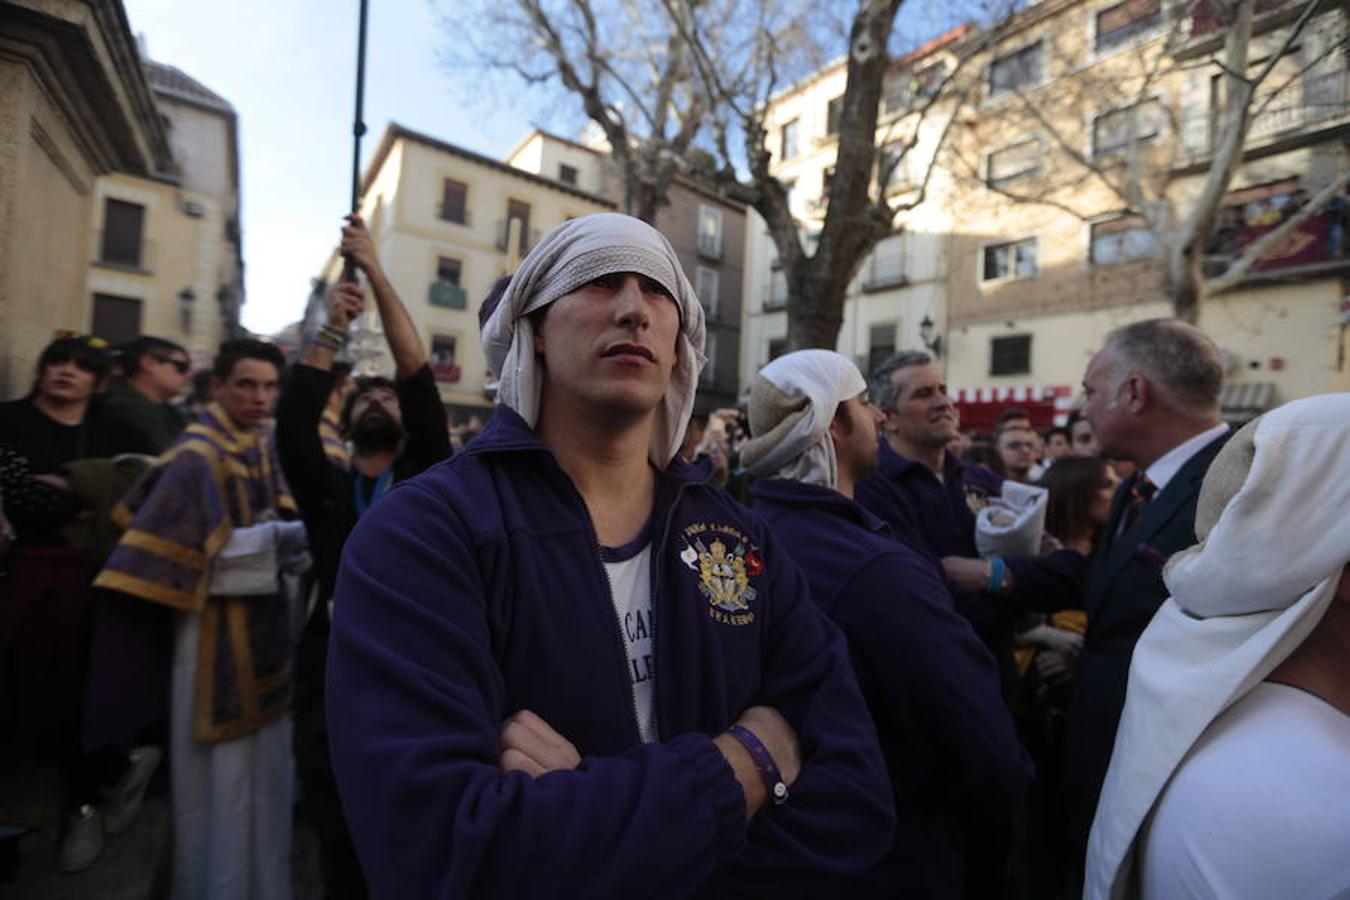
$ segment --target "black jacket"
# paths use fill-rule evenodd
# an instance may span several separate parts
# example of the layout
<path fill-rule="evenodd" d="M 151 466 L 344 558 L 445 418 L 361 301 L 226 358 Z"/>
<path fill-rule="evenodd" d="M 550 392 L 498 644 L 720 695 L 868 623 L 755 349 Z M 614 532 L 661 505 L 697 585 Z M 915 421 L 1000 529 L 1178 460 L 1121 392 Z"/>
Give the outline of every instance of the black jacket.
<path fill-rule="evenodd" d="M 1088 627 L 1075 673 L 1073 694 L 1066 724 L 1064 763 L 1064 792 L 1069 832 L 1084 850 L 1098 798 L 1112 754 L 1115 735 L 1124 704 L 1130 663 L 1135 644 L 1168 594 L 1162 577 L 1164 564 L 1171 555 L 1195 544 L 1194 522 L 1197 501 L 1203 478 L 1231 431 L 1197 451 L 1145 508 L 1130 530 L 1115 536 L 1135 478 L 1123 480 L 1116 493 L 1108 519 L 1093 556 L 1086 599 Z"/>

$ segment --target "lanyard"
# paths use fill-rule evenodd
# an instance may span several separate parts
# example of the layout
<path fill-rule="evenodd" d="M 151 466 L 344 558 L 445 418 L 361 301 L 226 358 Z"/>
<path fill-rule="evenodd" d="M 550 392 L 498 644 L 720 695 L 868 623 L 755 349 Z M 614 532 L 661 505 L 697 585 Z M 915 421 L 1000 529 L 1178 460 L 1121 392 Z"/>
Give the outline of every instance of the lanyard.
<path fill-rule="evenodd" d="M 364 514 L 371 505 L 382 497 L 389 489 L 392 483 L 393 471 L 392 464 L 375 480 L 375 484 L 370 500 L 367 501 L 362 490 L 362 483 L 370 479 L 358 472 L 353 480 L 353 496 L 354 504 L 358 517 Z"/>

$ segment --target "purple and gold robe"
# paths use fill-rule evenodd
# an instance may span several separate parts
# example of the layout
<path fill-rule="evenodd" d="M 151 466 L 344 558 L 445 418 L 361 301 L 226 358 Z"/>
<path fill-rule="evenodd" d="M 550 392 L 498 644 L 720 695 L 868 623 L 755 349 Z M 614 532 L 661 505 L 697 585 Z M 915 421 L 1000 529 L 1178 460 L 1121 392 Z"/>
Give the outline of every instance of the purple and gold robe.
<path fill-rule="evenodd" d="M 238 428 L 218 404 L 212 404 L 131 488 L 112 515 L 126 529 L 94 585 L 202 616 L 198 656 L 194 732 L 199 741 L 223 741 L 247 734 L 281 718 L 288 706 L 291 692 L 294 641 L 290 611 L 282 593 L 242 597 L 210 595 L 212 562 L 235 529 L 297 516 L 296 506 L 284 484 L 269 431 Z"/>

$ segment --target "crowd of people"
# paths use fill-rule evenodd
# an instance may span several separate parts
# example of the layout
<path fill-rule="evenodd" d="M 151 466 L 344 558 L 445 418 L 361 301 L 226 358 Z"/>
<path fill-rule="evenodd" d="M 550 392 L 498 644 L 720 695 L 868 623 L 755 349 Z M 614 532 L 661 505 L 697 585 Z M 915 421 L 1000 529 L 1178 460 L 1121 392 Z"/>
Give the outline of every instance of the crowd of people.
<path fill-rule="evenodd" d="M 60 336 L 41 353 L 30 394 L 0 406 L 0 645 L 6 766 L 41 757 L 61 773 L 65 821 L 55 864 L 67 872 L 96 866 L 106 838 L 130 829 L 157 768 L 168 766 L 175 898 L 288 898 L 295 809 L 316 832 L 326 897 L 862 896 L 943 898 L 1336 897 L 1350 890 L 1350 805 L 1325 802 L 1350 790 L 1350 530 L 1338 524 L 1349 500 L 1350 394 L 1295 400 L 1236 430 L 1220 418 L 1221 363 L 1215 345 L 1190 324 L 1155 318 L 1112 331 L 1087 367 L 1081 408 L 1062 426 L 1038 430 L 1025 410 L 1005 409 L 984 445 L 962 430 L 938 363 L 924 352 L 899 352 L 868 374 L 831 350 L 792 351 L 758 371 L 743 410 L 694 411 L 705 336 L 702 308 L 665 237 L 636 218 L 601 213 L 568 221 L 545 237 L 480 308 L 482 349 L 499 380 L 499 404 L 487 421 L 449 429 L 423 343 L 357 216 L 343 227 L 340 250 L 365 279 L 332 287 L 327 318 L 291 365 L 265 341 L 227 340 L 209 370 L 209 402 L 185 416 L 192 360 L 180 345 L 147 336 L 115 350 L 88 336 Z M 354 378 L 342 351 L 370 294 L 396 369 L 391 378 Z"/>

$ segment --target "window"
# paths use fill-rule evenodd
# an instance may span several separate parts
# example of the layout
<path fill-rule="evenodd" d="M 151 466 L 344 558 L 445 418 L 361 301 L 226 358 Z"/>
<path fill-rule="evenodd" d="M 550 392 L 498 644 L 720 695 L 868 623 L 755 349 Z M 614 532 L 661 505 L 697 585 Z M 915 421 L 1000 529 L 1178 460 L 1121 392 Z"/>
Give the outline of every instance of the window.
<path fill-rule="evenodd" d="M 877 243 L 868 260 L 865 277 L 861 287 L 864 292 L 881 290 L 905 283 L 903 259 L 903 235 L 894 235 Z"/>
<path fill-rule="evenodd" d="M 992 338 L 990 344 L 990 376 L 1026 374 L 1031 372 L 1031 335 L 1015 335 Z"/>
<path fill-rule="evenodd" d="M 91 333 L 111 344 L 118 344 L 140 336 L 143 303 L 140 299 L 102 294 L 94 294 L 93 317 Z"/>
<path fill-rule="evenodd" d="M 820 196 L 820 201 L 822 206 L 828 201 L 835 173 L 835 167 L 831 166 L 823 170 L 822 177 L 822 186 Z"/>
<path fill-rule="evenodd" d="M 708 331 L 705 338 L 704 351 L 706 362 L 700 373 L 700 384 L 706 386 L 714 386 L 717 381 L 717 333 L 713 331 Z"/>
<path fill-rule="evenodd" d="M 771 270 L 768 294 L 765 300 L 764 309 L 769 310 L 782 309 L 788 302 L 788 291 L 786 274 L 782 269 Z"/>
<path fill-rule="evenodd" d="M 869 329 L 869 341 L 866 372 L 875 372 L 885 360 L 896 352 L 896 343 L 897 323 L 872 324 Z"/>
<path fill-rule="evenodd" d="M 832 136 L 838 134 L 842 110 L 843 94 L 829 101 L 827 105 L 826 128 L 826 136 Z"/>
<path fill-rule="evenodd" d="M 919 179 L 915 175 L 913 161 L 916 148 L 911 147 L 906 151 L 904 142 L 896 141 L 884 145 L 879 154 L 878 180 L 886 176 L 885 186 L 888 191 L 914 186 Z"/>
<path fill-rule="evenodd" d="M 463 310 L 467 308 L 467 292 L 461 285 L 462 264 L 460 260 L 448 257 L 438 257 L 437 262 L 436 278 L 429 287 L 428 301 L 431 305 L 444 308 Z"/>
<path fill-rule="evenodd" d="M 988 155 L 986 177 L 988 186 L 999 187 L 1013 182 L 1025 177 L 1033 177 L 1040 174 L 1041 154 L 1040 142 L 1032 139 L 993 151 Z"/>
<path fill-rule="evenodd" d="M 719 295 L 720 279 L 718 270 L 700 265 L 696 269 L 695 288 L 696 294 L 706 314 L 706 318 L 713 321 L 717 319 L 719 307 Z"/>
<path fill-rule="evenodd" d="M 443 182 L 443 190 L 440 217 L 444 220 L 461 224 L 468 224 L 467 203 L 467 184 L 446 178 Z"/>
<path fill-rule="evenodd" d="M 786 337 L 771 339 L 768 343 L 768 360 L 765 362 L 770 362 L 786 353 L 788 343 Z"/>
<path fill-rule="evenodd" d="M 1110 221 L 1094 223 L 1091 228 L 1089 259 L 1092 264 L 1101 265 L 1157 256 L 1158 245 L 1154 235 L 1139 217 L 1125 216 Z"/>
<path fill-rule="evenodd" d="M 578 168 L 565 164 L 559 164 L 559 180 L 564 183 L 575 186 L 578 182 Z"/>
<path fill-rule="evenodd" d="M 520 256 L 525 256 L 529 251 L 531 242 L 530 237 L 530 222 L 531 208 L 529 204 L 519 200 L 509 199 L 508 203 L 505 229 L 500 245 L 502 249 L 506 249 L 509 245 L 512 222 L 518 222 L 519 236 L 517 244 Z"/>
<path fill-rule="evenodd" d="M 104 228 L 102 236 L 100 260 L 103 262 L 139 268 L 142 263 L 142 235 L 144 219 L 144 206 L 108 198 L 105 202 Z"/>
<path fill-rule="evenodd" d="M 700 203 L 698 225 L 698 250 L 700 254 L 712 258 L 720 258 L 722 254 L 722 212 L 720 208 Z"/>
<path fill-rule="evenodd" d="M 1028 88 L 1040 82 L 1043 78 L 1043 46 L 1040 41 L 996 59 L 990 64 L 988 93 L 991 97 L 1008 91 Z"/>
<path fill-rule="evenodd" d="M 938 61 L 917 71 L 908 70 L 900 73 L 884 84 L 883 103 L 883 113 L 889 114 L 912 109 L 935 95 L 941 87 L 946 74 L 946 67 Z"/>
<path fill-rule="evenodd" d="M 460 285 L 462 266 L 461 260 L 447 257 L 438 257 L 437 266 L 437 280 L 456 286 Z"/>
<path fill-rule="evenodd" d="M 780 130 L 781 152 L 781 158 L 785 160 L 795 157 L 799 152 L 798 138 L 799 122 L 796 118 L 782 125 Z"/>
<path fill-rule="evenodd" d="M 1096 49 L 1100 51 L 1123 43 L 1156 27 L 1161 21 L 1161 0 L 1126 0 L 1095 14 Z"/>
<path fill-rule="evenodd" d="M 982 256 L 982 265 L 981 280 L 986 282 L 1000 280 L 1009 280 L 1035 277 L 1037 273 L 1037 243 L 1035 238 L 1021 241 L 990 245 L 985 247 Z"/>
<path fill-rule="evenodd" d="M 1133 106 L 1115 110 L 1097 116 L 1093 123 L 1093 155 L 1102 156 L 1129 148 L 1132 128 L 1135 142 L 1146 142 L 1155 139 L 1160 132 L 1162 123 L 1162 109 L 1159 100 L 1150 99 Z"/>
<path fill-rule="evenodd" d="M 452 335 L 440 335 L 434 334 L 431 338 L 429 361 L 433 377 L 437 382 L 459 382 L 461 374 L 460 369 L 456 361 L 456 352 L 457 338 Z"/>

